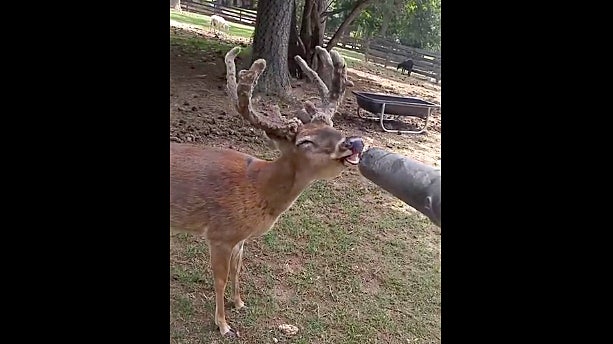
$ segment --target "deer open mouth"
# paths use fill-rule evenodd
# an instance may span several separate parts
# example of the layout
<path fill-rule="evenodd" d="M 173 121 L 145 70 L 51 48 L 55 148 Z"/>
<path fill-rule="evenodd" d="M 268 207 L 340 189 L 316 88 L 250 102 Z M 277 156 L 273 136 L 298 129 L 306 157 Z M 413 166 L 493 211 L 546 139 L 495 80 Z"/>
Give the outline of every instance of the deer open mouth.
<path fill-rule="evenodd" d="M 359 163 L 360 159 L 361 152 L 354 152 L 353 154 L 342 159 L 345 161 L 349 163 L 349 164 L 356 165 Z"/>
<path fill-rule="evenodd" d="M 345 142 L 345 147 L 351 150 L 352 154 L 343 158 L 342 160 L 347 162 L 352 165 L 357 165 L 359 162 L 364 148 L 364 144 L 361 138 L 355 137 L 349 137 Z"/>

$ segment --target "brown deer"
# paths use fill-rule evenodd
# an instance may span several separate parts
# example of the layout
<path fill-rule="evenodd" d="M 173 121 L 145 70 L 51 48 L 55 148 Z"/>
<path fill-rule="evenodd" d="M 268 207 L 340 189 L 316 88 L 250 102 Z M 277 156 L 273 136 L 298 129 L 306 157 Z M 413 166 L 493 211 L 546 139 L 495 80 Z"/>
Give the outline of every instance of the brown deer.
<path fill-rule="evenodd" d="M 346 137 L 333 128 L 332 118 L 342 100 L 346 87 L 354 85 L 347 77 L 344 59 L 335 51 L 329 53 L 318 46 L 317 50 L 325 64 L 325 70 L 334 75 L 328 85 L 297 55 L 295 59 L 307 75 L 316 82 L 322 102 L 320 108 L 307 101 L 302 109 L 289 119 L 282 117 L 278 106 L 256 109 L 252 101 L 253 89 L 266 66 L 265 59 L 257 59 L 248 70 L 240 70 L 237 84 L 234 60 L 241 48 L 236 46 L 225 55 L 227 71 L 227 91 L 237 112 L 255 127 L 263 130 L 282 153 L 275 161 L 266 161 L 232 150 L 204 148 L 193 145 L 171 143 L 171 170 L 170 203 L 171 232 L 182 231 L 203 235 L 208 241 L 216 299 L 215 322 L 223 336 L 238 337 L 238 332 L 231 328 L 226 321 L 224 307 L 224 293 L 229 276 L 232 283 L 232 297 L 234 305 L 238 310 L 244 306 L 239 287 L 239 275 L 245 240 L 262 235 L 273 226 L 281 214 L 289 208 L 303 191 L 315 180 L 337 177 L 347 166 L 357 164 L 364 148 L 362 139 L 355 137 Z"/>

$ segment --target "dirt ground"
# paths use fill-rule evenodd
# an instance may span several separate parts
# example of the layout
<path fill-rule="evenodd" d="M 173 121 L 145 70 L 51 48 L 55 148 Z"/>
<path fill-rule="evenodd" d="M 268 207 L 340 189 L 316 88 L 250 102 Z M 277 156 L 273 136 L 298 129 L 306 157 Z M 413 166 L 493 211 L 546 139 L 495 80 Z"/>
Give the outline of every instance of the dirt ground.
<path fill-rule="evenodd" d="M 253 129 L 228 106 L 228 98 L 225 92 L 225 65 L 223 61 L 223 51 L 219 54 L 205 55 L 198 59 L 182 54 L 175 45 L 171 47 L 170 137 L 171 141 L 196 143 L 238 149 L 253 154 L 268 146 L 259 132 Z M 385 148 L 431 165 L 440 165 L 441 117 L 441 110 L 434 111 L 429 121 L 426 134 L 401 134 L 384 132 L 377 121 L 359 118 L 357 114 L 357 103 L 351 91 L 368 91 L 420 98 L 440 105 L 440 86 L 413 75 L 409 77 L 393 70 L 386 70 L 377 66 L 354 64 L 354 68 L 348 68 L 348 75 L 355 85 L 347 90 L 344 103 L 334 121 L 336 128 L 349 135 L 358 135 L 372 140 L 372 146 Z M 292 79 L 292 85 L 295 95 L 300 98 L 317 97 L 317 89 L 309 81 Z M 189 31 L 184 28 L 172 27 L 173 32 L 177 34 L 206 36 L 212 39 L 219 39 L 205 30 Z M 401 121 L 385 125 L 394 128 L 415 128 L 422 120 L 406 118 Z M 239 44 L 246 44 L 245 39 L 223 37 L 224 41 Z"/>

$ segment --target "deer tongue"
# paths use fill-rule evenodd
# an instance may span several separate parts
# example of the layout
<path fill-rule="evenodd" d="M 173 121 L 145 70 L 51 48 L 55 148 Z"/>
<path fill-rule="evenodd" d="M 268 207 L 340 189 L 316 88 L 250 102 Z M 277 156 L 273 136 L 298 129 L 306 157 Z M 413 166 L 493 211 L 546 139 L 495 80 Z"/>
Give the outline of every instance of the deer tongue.
<path fill-rule="evenodd" d="M 360 159 L 360 153 L 355 153 L 351 155 L 345 158 L 346 159 L 344 160 L 353 165 L 357 165 L 359 163 Z"/>
<path fill-rule="evenodd" d="M 351 145 L 350 146 L 353 154 L 345 158 L 345 162 L 346 161 L 351 164 L 355 165 L 359 163 L 360 159 L 364 146 L 364 144 L 361 138 L 357 137 L 351 137 L 346 140 L 346 142 Z"/>

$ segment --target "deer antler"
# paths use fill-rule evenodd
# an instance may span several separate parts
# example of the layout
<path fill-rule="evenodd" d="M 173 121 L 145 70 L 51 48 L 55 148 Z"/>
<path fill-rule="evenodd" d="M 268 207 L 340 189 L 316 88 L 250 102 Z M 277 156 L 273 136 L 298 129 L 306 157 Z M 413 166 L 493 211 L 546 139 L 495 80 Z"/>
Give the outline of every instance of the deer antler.
<path fill-rule="evenodd" d="M 303 71 L 311 80 L 315 81 L 322 101 L 323 109 L 315 109 L 312 103 L 305 104 L 306 112 L 312 115 L 312 121 L 319 120 L 323 121 L 329 125 L 333 126 L 332 118 L 343 100 L 345 92 L 347 86 L 352 87 L 354 83 L 347 78 L 346 64 L 343 58 L 337 51 L 333 50 L 329 52 L 319 46 L 315 47 L 322 63 L 320 72 L 325 75 L 332 75 L 331 79 L 327 76 L 325 81 L 314 71 L 308 65 L 299 55 L 294 58 Z"/>
<path fill-rule="evenodd" d="M 332 118 L 342 101 L 347 86 L 354 86 L 347 76 L 345 61 L 339 53 L 334 50 L 330 52 L 316 45 L 316 49 L 322 61 L 322 70 L 325 75 L 331 75 L 324 82 L 318 73 L 312 70 L 300 56 L 295 56 L 296 61 L 304 72 L 312 80 L 316 81 L 323 107 L 317 108 L 312 102 L 306 101 L 303 109 L 297 112 L 293 118 L 287 119 L 282 116 L 277 105 L 267 109 L 255 109 L 252 103 L 252 94 L 259 77 L 266 67 L 266 61 L 262 59 L 255 60 L 249 70 L 241 70 L 238 74 L 238 84 L 236 78 L 236 68 L 234 60 L 240 51 L 240 47 L 233 48 L 226 54 L 225 59 L 227 70 L 227 92 L 238 113 L 255 127 L 264 130 L 269 137 L 292 141 L 301 125 L 310 121 L 321 121 L 333 127 Z"/>
<path fill-rule="evenodd" d="M 238 113 L 255 127 L 264 130 L 269 136 L 292 141 L 298 131 L 298 127 L 303 124 L 298 118 L 286 119 L 282 117 L 278 107 L 274 107 L 268 110 L 263 110 L 257 111 L 251 102 L 253 89 L 256 84 L 259 77 L 266 67 L 266 61 L 262 59 L 255 60 L 249 70 L 241 70 L 238 74 L 238 85 L 236 78 L 236 69 L 234 60 L 242 48 L 235 47 L 226 54 L 225 59 L 227 70 L 227 88 L 228 94 Z"/>

